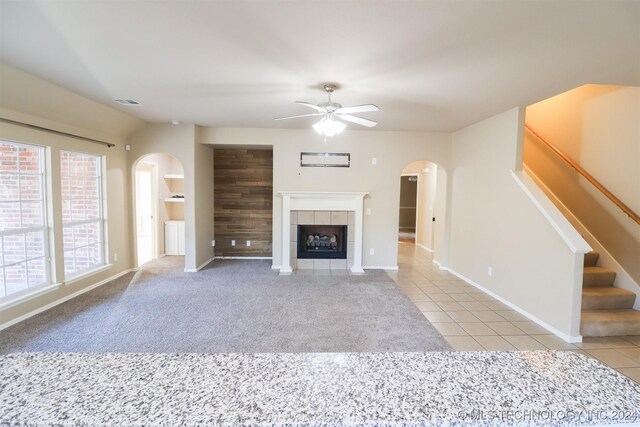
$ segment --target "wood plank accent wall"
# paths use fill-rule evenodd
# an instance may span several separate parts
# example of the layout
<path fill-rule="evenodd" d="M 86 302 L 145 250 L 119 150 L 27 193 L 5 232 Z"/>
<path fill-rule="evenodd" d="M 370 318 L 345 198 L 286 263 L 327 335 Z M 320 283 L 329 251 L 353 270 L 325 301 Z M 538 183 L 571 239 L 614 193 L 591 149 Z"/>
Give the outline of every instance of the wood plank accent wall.
<path fill-rule="evenodd" d="M 215 256 L 272 256 L 272 218 L 273 196 L 273 154 L 272 150 L 214 149 L 214 214 L 216 247 Z M 236 247 L 231 246 L 231 240 L 236 240 Z M 251 240 L 251 247 L 246 246 L 246 240 Z"/>

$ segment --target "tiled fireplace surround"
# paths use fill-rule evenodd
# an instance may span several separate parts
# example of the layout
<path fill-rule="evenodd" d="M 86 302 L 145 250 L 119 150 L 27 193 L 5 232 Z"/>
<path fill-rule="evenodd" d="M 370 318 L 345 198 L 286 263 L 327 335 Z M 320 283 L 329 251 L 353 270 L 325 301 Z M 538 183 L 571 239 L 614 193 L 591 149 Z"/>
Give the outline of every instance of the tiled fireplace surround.
<path fill-rule="evenodd" d="M 281 256 L 282 264 L 279 268 L 281 274 L 291 274 L 294 268 L 291 264 L 292 260 L 296 262 L 298 269 L 306 268 L 310 269 L 312 264 L 314 269 L 331 269 L 332 265 L 336 271 L 340 268 L 348 269 L 351 273 L 358 274 L 364 273 L 362 266 L 363 224 L 363 216 L 364 198 L 369 194 L 365 192 L 320 192 L 298 191 L 280 191 L 279 193 L 282 198 L 282 252 Z M 308 221 L 314 221 L 309 225 L 348 225 L 348 258 L 346 263 L 326 261 L 314 261 L 297 260 L 297 249 L 296 245 L 297 237 L 297 225 Z M 298 223 L 293 228 L 292 218 Z"/>
<path fill-rule="evenodd" d="M 293 269 L 306 270 L 313 269 L 320 270 L 342 270 L 351 269 L 353 265 L 354 241 L 355 211 L 290 211 L 290 264 Z M 298 233 L 297 228 L 298 224 L 305 225 L 347 225 L 347 259 L 297 259 L 297 241 Z"/>

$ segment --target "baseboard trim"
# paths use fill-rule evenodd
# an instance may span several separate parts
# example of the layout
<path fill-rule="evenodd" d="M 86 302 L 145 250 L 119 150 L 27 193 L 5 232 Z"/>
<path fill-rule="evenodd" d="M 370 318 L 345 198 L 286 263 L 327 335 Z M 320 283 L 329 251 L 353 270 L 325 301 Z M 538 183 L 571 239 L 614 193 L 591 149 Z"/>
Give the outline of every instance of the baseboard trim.
<path fill-rule="evenodd" d="M 249 260 L 272 260 L 272 257 L 265 257 L 245 256 L 216 256 L 215 259 L 228 259 Z"/>
<path fill-rule="evenodd" d="M 396 271 L 398 270 L 398 266 L 397 265 L 393 266 L 362 266 L 362 269 L 368 270 L 366 269 L 373 270 L 392 270 Z"/>
<path fill-rule="evenodd" d="M 271 268 L 273 270 L 279 270 L 283 267 L 280 265 L 272 265 Z"/>
<path fill-rule="evenodd" d="M 185 268 L 184 271 L 185 272 L 194 273 L 199 271 L 205 267 L 213 261 L 214 261 L 216 257 L 212 257 L 206 261 L 199 266 L 195 269 L 189 269 Z"/>
<path fill-rule="evenodd" d="M 433 250 L 427 247 L 426 246 L 419 243 L 416 243 L 415 245 L 425 250 L 430 253 L 433 253 Z"/>
<path fill-rule="evenodd" d="M 471 285 L 481 290 L 507 306 L 516 311 L 550 332 L 569 343 L 578 343 L 582 342 L 582 336 L 572 336 L 565 334 L 557 329 L 523 309 L 477 283 L 452 269 L 439 265 L 440 269 L 445 270 Z"/>
<path fill-rule="evenodd" d="M 440 270 L 443 270 L 448 271 L 448 268 L 440 263 L 440 262 L 436 260 L 432 260 L 432 263 L 436 265 Z"/>
<path fill-rule="evenodd" d="M 44 306 L 38 308 L 30 312 L 4 323 L 0 325 L 0 331 L 29 318 L 45 311 L 85 293 L 114 280 L 130 272 L 137 271 L 137 268 L 130 268 L 84 288 L 70 294 Z"/>

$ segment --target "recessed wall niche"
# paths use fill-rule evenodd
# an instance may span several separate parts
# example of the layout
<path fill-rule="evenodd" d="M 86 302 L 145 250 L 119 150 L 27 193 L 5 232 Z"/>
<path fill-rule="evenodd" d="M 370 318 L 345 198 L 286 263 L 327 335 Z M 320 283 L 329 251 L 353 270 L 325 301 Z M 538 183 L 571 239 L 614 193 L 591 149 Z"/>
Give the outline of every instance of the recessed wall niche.
<path fill-rule="evenodd" d="M 273 150 L 240 149 L 230 148 L 214 148 L 214 202 L 215 256 L 272 257 L 272 221 L 273 199 Z M 246 245 L 249 240 L 250 246 Z"/>

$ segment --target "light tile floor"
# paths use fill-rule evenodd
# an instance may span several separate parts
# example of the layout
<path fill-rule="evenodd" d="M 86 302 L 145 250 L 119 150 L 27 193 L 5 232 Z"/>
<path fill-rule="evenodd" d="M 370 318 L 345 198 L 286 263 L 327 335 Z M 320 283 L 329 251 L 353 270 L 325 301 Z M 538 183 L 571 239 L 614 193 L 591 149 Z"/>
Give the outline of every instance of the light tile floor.
<path fill-rule="evenodd" d="M 490 350 L 565 350 L 579 352 L 597 359 L 640 383 L 640 336 L 585 338 L 582 343 L 569 344 L 505 305 L 433 264 L 431 255 L 426 251 L 412 244 L 399 243 L 399 271 L 386 271 L 396 284 L 415 304 L 425 316 L 457 351 Z"/>

